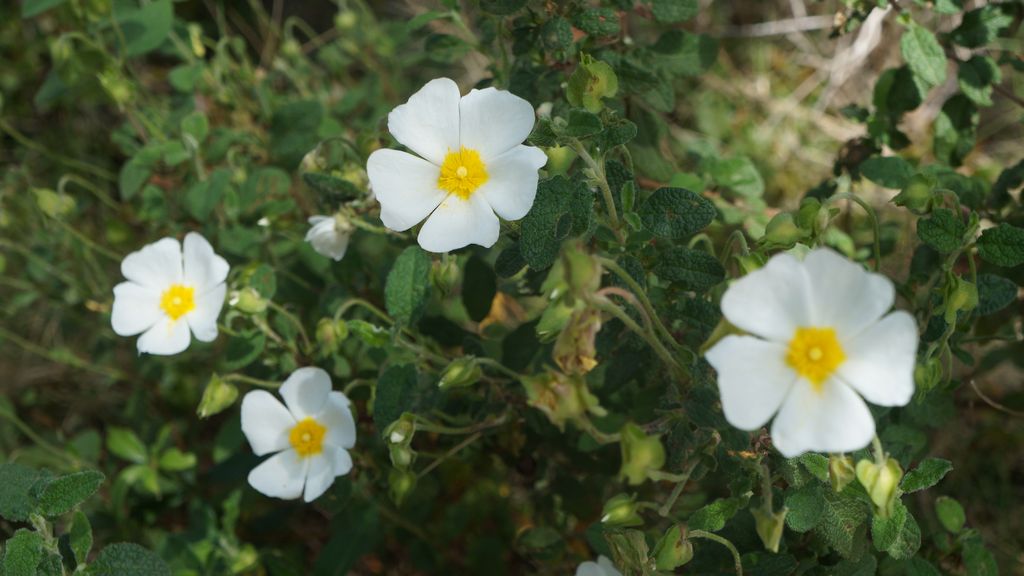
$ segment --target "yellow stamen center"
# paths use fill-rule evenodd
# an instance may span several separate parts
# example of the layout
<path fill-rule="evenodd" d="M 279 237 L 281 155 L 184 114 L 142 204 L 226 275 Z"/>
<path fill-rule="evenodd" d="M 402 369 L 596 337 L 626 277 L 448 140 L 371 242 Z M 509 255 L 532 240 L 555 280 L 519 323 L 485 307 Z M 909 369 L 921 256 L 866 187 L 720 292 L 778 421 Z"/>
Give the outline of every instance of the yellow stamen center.
<path fill-rule="evenodd" d="M 795 335 L 789 343 L 786 358 L 787 363 L 801 376 L 811 382 L 815 389 L 820 391 L 825 380 L 845 361 L 846 357 L 833 328 L 800 327 L 796 331 Z"/>
<path fill-rule="evenodd" d="M 194 287 L 180 284 L 174 284 L 161 294 L 160 308 L 173 320 L 177 320 L 184 315 L 195 309 L 194 291 Z"/>
<path fill-rule="evenodd" d="M 311 417 L 307 417 L 296 424 L 289 433 L 289 440 L 291 445 L 301 457 L 307 457 L 321 453 L 322 449 L 323 439 L 328 429 Z"/>
<path fill-rule="evenodd" d="M 438 181 L 438 187 L 443 190 L 456 195 L 467 201 L 473 193 L 488 180 L 488 174 L 479 154 L 476 150 L 461 147 L 457 152 L 448 152 L 442 164 Z"/>

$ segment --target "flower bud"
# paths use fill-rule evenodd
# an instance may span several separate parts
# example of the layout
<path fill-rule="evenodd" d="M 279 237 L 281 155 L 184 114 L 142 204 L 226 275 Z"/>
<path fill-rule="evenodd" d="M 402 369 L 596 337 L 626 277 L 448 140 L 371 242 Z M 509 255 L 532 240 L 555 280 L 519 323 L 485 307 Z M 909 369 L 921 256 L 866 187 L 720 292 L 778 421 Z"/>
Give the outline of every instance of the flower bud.
<path fill-rule="evenodd" d="M 477 359 L 471 356 L 467 356 L 452 361 L 444 371 L 438 384 L 439 388 L 444 389 L 460 388 L 470 386 L 476 383 L 482 376 L 482 370 Z"/>
<path fill-rule="evenodd" d="M 602 524 L 609 527 L 625 527 L 641 525 L 643 521 L 638 512 L 638 508 L 635 499 L 635 495 L 630 495 L 623 493 L 615 496 L 606 502 L 603 508 L 601 520 Z"/>
<path fill-rule="evenodd" d="M 202 33 L 202 29 L 200 25 L 196 23 L 190 23 L 188 27 L 190 46 L 194 55 L 198 58 L 204 58 L 206 53 L 206 49 L 203 43 Z"/>
<path fill-rule="evenodd" d="M 415 487 L 417 479 L 415 474 L 410 471 L 393 468 L 390 472 L 388 477 L 390 498 L 397 506 L 401 506 L 405 499 Z"/>
<path fill-rule="evenodd" d="M 674 572 L 677 568 L 690 562 L 694 556 L 692 543 L 687 537 L 687 531 L 685 527 L 677 524 L 669 528 L 657 542 L 653 551 L 656 567 L 659 571 Z"/>
<path fill-rule="evenodd" d="M 600 311 L 590 308 L 583 308 L 572 313 L 567 324 L 560 333 L 554 345 L 553 354 L 554 361 L 565 373 L 582 375 L 588 373 L 597 365 L 595 339 L 601 327 Z"/>
<path fill-rule="evenodd" d="M 232 293 L 229 299 L 229 304 L 234 307 L 245 313 L 252 314 L 258 314 L 264 312 L 268 305 L 267 300 L 263 298 L 257 290 L 251 287 L 247 287 Z"/>
<path fill-rule="evenodd" d="M 849 456 L 832 454 L 829 459 L 829 479 L 834 492 L 839 493 L 851 482 L 855 479 L 856 475 L 853 461 Z"/>
<path fill-rule="evenodd" d="M 811 197 L 803 199 L 797 211 L 795 219 L 795 224 L 800 228 L 812 232 L 821 231 L 814 228 L 821 208 L 821 202 L 816 198 Z"/>
<path fill-rule="evenodd" d="M 779 545 L 784 531 L 785 519 L 788 509 L 786 508 L 776 512 L 769 511 L 759 508 L 755 508 L 750 511 L 755 519 L 755 528 L 757 533 L 766 549 L 774 553 L 778 552 Z"/>
<path fill-rule="evenodd" d="M 589 56 L 585 55 L 568 81 L 566 95 L 568 100 L 573 106 L 582 107 L 592 113 L 597 114 L 604 108 L 603 98 L 612 97 L 618 92 L 618 79 L 612 67 L 604 62 L 598 61 Z"/>
<path fill-rule="evenodd" d="M 977 286 L 971 282 L 955 276 L 951 276 L 951 280 L 948 284 L 946 290 L 944 319 L 947 324 L 955 324 L 957 320 L 957 314 L 960 312 L 970 312 L 976 307 L 979 301 Z"/>
<path fill-rule="evenodd" d="M 597 397 L 590 393 L 583 378 L 576 376 L 570 376 L 550 370 L 544 373 L 523 378 L 522 383 L 527 394 L 528 404 L 544 412 L 552 423 L 563 431 L 565 423 L 579 418 L 588 412 L 600 416 L 607 413 L 600 407 Z"/>
<path fill-rule="evenodd" d="M 460 272 L 456 258 L 444 253 L 441 258 L 435 261 L 432 266 L 430 273 L 430 278 L 434 286 L 440 293 L 443 298 L 452 293 L 460 278 Z"/>
<path fill-rule="evenodd" d="M 921 215 L 926 214 L 931 211 L 934 195 L 933 190 L 936 184 L 935 179 L 923 174 L 917 174 L 911 178 L 901 191 L 892 200 L 895 204 L 906 208 L 915 214 Z"/>
<path fill-rule="evenodd" d="M 200 418 L 207 418 L 221 412 L 232 405 L 238 397 L 239 392 L 236 386 L 223 380 L 218 374 L 214 373 L 211 377 L 204 391 L 199 405 L 197 409 L 197 413 Z"/>
<path fill-rule="evenodd" d="M 356 25 L 358 18 L 357 14 L 351 10 L 343 10 L 336 15 L 334 19 L 335 27 L 341 30 L 350 30 Z"/>
<path fill-rule="evenodd" d="M 865 459 L 858 462 L 856 468 L 856 476 L 858 480 L 868 493 L 874 506 L 875 513 L 884 518 L 888 518 L 892 512 L 894 504 L 900 495 L 899 484 L 903 476 L 903 472 L 898 462 L 890 456 L 884 464 L 879 464 L 872 460 Z"/>
<path fill-rule="evenodd" d="M 348 336 L 348 328 L 347 323 L 343 320 L 335 320 L 332 318 L 322 318 L 318 323 L 316 329 L 316 339 L 321 349 L 328 354 L 333 354 L 339 349 L 340 345 Z"/>
<path fill-rule="evenodd" d="M 32 188 L 32 192 L 34 193 L 37 205 L 43 213 L 52 218 L 59 218 L 69 215 L 75 208 L 75 202 L 73 198 L 65 194 L 58 193 L 50 189 L 36 188 Z"/>
<path fill-rule="evenodd" d="M 917 364 L 914 371 L 915 389 L 925 392 L 932 390 L 937 385 L 941 382 L 943 374 L 943 368 L 939 357 L 933 357 L 922 363 Z"/>
<path fill-rule="evenodd" d="M 555 146 L 542 149 L 548 157 L 548 161 L 544 169 L 551 175 L 566 174 L 572 164 L 578 156 L 575 151 L 566 146 Z"/>
<path fill-rule="evenodd" d="M 771 219 L 766 227 L 765 233 L 761 240 L 762 243 L 770 247 L 790 247 L 796 243 L 811 236 L 809 232 L 797 226 L 793 214 L 786 212 L 781 212 Z"/>
<path fill-rule="evenodd" d="M 622 462 L 619 474 L 619 478 L 626 478 L 631 486 L 643 483 L 648 478 L 648 472 L 660 470 L 665 464 L 665 452 L 658 435 L 648 435 L 636 424 L 628 422 L 621 431 L 621 439 L 620 443 Z"/>

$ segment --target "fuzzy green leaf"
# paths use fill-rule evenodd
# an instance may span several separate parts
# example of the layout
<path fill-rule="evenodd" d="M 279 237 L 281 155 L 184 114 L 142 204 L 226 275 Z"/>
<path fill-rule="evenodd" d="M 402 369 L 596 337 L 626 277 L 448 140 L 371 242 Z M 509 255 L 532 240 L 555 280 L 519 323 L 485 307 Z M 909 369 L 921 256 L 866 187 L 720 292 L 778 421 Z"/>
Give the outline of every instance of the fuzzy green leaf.
<path fill-rule="evenodd" d="M 966 232 L 966 224 L 949 209 L 936 209 L 931 216 L 918 221 L 917 228 L 918 237 L 925 243 L 941 253 L 951 253 L 962 245 L 963 237 Z"/>
<path fill-rule="evenodd" d="M 379 377 L 376 387 L 374 400 L 373 417 L 376 428 L 381 434 L 393 422 L 412 407 L 414 394 L 417 384 L 417 373 L 414 365 L 405 365 L 391 366 Z"/>
<path fill-rule="evenodd" d="M 947 460 L 939 458 L 927 458 L 920 463 L 916 468 L 906 473 L 900 484 L 900 488 L 906 493 L 913 492 L 931 487 L 938 483 L 947 473 L 953 469 L 952 463 Z"/>
<path fill-rule="evenodd" d="M 581 234 L 589 227 L 593 201 L 593 195 L 587 187 L 578 181 L 558 176 L 540 182 L 534 206 L 521 222 L 521 232 L 520 249 L 522 257 L 529 266 L 535 270 L 541 270 L 551 266 L 557 256 L 561 243 L 570 234 Z"/>
<path fill-rule="evenodd" d="M 854 542 L 858 532 L 864 525 L 867 518 L 868 508 L 864 502 L 854 497 L 844 494 L 835 494 L 830 491 L 824 491 L 825 501 L 821 522 L 815 527 L 814 532 L 822 537 L 835 550 L 845 557 L 851 556 L 854 551 Z"/>
<path fill-rule="evenodd" d="M 106 443 L 108 450 L 118 457 L 131 462 L 139 464 L 146 462 L 148 455 L 148 451 L 145 445 L 134 432 L 126 428 L 118 427 L 109 427 L 107 433 L 107 439 Z"/>
<path fill-rule="evenodd" d="M 660 277 L 666 280 L 679 283 L 685 290 L 705 291 L 723 281 L 725 277 L 725 270 L 715 257 L 705 252 L 681 247 L 676 247 L 662 254 L 662 258 L 655 267 L 654 271 Z"/>
<path fill-rule="evenodd" d="M 940 496 L 935 501 L 935 509 L 937 517 L 944 528 L 951 533 L 956 534 L 962 530 L 966 522 L 966 516 L 963 508 L 958 501 L 947 496 Z"/>
<path fill-rule="evenodd" d="M 1003 6 L 996 4 L 990 4 L 966 13 L 963 18 L 960 25 L 951 34 L 951 39 L 959 45 L 971 48 L 980 47 L 994 40 L 1004 28 L 1012 24 L 1014 19 L 1012 15 L 1007 13 Z"/>
<path fill-rule="evenodd" d="M 977 243 L 979 254 L 986 261 L 1001 267 L 1011 268 L 1024 263 L 1024 229 L 1006 223 L 1002 223 L 997 226 L 984 231 Z"/>
<path fill-rule="evenodd" d="M 93 537 L 91 525 L 88 519 L 84 513 L 80 511 L 76 511 L 72 518 L 72 521 L 68 529 L 68 535 L 69 545 L 74 557 L 75 561 L 78 565 L 84 564 L 93 545 Z"/>
<path fill-rule="evenodd" d="M 860 166 L 861 174 L 873 182 L 887 188 L 896 189 L 902 189 L 915 173 L 913 166 L 905 160 L 897 156 L 883 157 L 875 156 L 863 162 Z"/>
<path fill-rule="evenodd" d="M 975 309 L 976 313 L 983 316 L 994 314 L 1004 309 L 1017 300 L 1018 287 L 1014 282 L 1004 277 L 993 274 L 979 274 L 977 280 L 978 304 Z"/>
<path fill-rule="evenodd" d="M 785 518 L 786 525 L 791 529 L 797 532 L 806 532 L 816 527 L 821 519 L 825 504 L 822 485 L 816 482 L 812 482 L 789 494 L 785 499 L 785 505 L 789 510 Z"/>
<path fill-rule="evenodd" d="M 989 106 L 993 104 L 991 97 L 994 85 L 998 85 L 1003 78 L 996 62 L 990 57 L 982 55 L 976 55 L 967 61 L 960 64 L 958 72 L 958 81 L 960 88 L 969 99 L 979 106 Z"/>
<path fill-rule="evenodd" d="M 417 246 L 410 246 L 399 255 L 388 275 L 385 288 L 385 302 L 388 313 L 400 324 L 407 326 L 417 321 L 427 304 L 430 294 L 430 272 L 432 264 L 430 257 Z"/>
<path fill-rule="evenodd" d="M 171 576 L 171 571 L 161 558 L 152 552 L 136 544 L 130 543 L 117 543 L 105 547 L 89 565 L 85 573 L 89 576 Z"/>
<path fill-rule="evenodd" d="M 692 514 L 687 524 L 691 530 L 704 530 L 712 532 L 716 532 L 724 527 L 727 521 L 746 505 L 749 500 L 749 496 L 743 496 L 718 499 L 706 505 Z"/>
<path fill-rule="evenodd" d="M 38 502 L 39 512 L 48 517 L 54 517 L 62 515 L 70 511 L 97 491 L 105 479 L 103 474 L 94 470 L 85 470 L 59 477 L 48 483 L 39 495 Z"/>
<path fill-rule="evenodd" d="M 713 204 L 701 196 L 689 190 L 678 188 L 660 188 L 653 193 L 639 209 L 639 215 L 645 227 L 657 236 L 672 239 L 684 239 L 702 230 L 712 222 L 717 212 Z"/>
<path fill-rule="evenodd" d="M 5 575 L 14 576 L 35 576 L 37 567 L 42 558 L 43 550 L 43 538 L 39 533 L 25 529 L 18 529 L 6 543 L 3 558 L 3 567 Z"/>
<path fill-rule="evenodd" d="M 14 462 L 0 464 L 0 484 L 3 488 L 0 492 L 0 516 L 12 522 L 24 522 L 36 508 L 36 504 L 29 492 L 39 477 L 39 473 L 35 470 Z"/>
<path fill-rule="evenodd" d="M 932 87 L 944 83 L 946 76 L 946 58 L 942 48 L 935 36 L 930 30 L 916 24 L 911 24 L 903 34 L 900 43 L 901 52 L 905 61 L 916 76 Z"/>
<path fill-rule="evenodd" d="M 763 195 L 765 186 L 762 176 L 750 159 L 745 157 L 736 157 L 727 159 L 709 160 L 707 168 L 710 176 L 718 186 L 725 187 L 746 198 L 756 198 Z"/>
<path fill-rule="evenodd" d="M 658 22 L 667 23 L 679 23 L 690 19 L 697 15 L 699 11 L 699 2 L 696 0 L 651 0 L 651 10 L 654 17 Z"/>

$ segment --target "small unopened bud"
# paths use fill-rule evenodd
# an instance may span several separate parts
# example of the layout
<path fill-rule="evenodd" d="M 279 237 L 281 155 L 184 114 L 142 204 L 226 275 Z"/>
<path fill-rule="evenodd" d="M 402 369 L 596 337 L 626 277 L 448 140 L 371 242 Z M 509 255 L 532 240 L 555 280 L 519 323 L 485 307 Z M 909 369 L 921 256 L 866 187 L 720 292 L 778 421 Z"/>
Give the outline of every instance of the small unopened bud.
<path fill-rule="evenodd" d="M 348 337 L 348 327 L 344 320 L 335 320 L 332 318 L 323 318 L 317 323 L 316 334 L 317 342 L 323 351 L 329 354 L 337 352 L 341 343 Z"/>
<path fill-rule="evenodd" d="M 790 247 L 798 241 L 808 238 L 810 234 L 807 230 L 801 229 L 796 223 L 793 214 L 787 212 L 783 212 L 778 214 L 767 224 L 764 236 L 761 241 L 766 245 L 772 247 Z"/>
<path fill-rule="evenodd" d="M 788 509 L 784 508 L 780 511 L 774 512 L 765 510 L 760 508 L 750 510 L 755 519 L 755 528 L 758 535 L 766 549 L 774 553 L 778 552 L 779 545 L 784 531 L 785 519 Z"/>
<path fill-rule="evenodd" d="M 829 459 L 829 479 L 834 492 L 839 493 L 856 478 L 854 462 L 849 456 L 832 454 Z"/>
<path fill-rule="evenodd" d="M 692 543 L 688 538 L 687 529 L 677 524 L 669 528 L 657 542 L 653 551 L 656 567 L 659 571 L 674 572 L 677 568 L 690 562 L 694 555 Z"/>
<path fill-rule="evenodd" d="M 203 43 L 202 33 L 202 29 L 200 25 L 195 23 L 190 23 L 188 26 L 190 45 L 194 55 L 198 58 L 203 58 L 206 53 L 206 49 Z"/>
<path fill-rule="evenodd" d="M 229 299 L 229 304 L 243 312 L 250 314 L 258 314 L 264 312 L 268 305 L 267 300 L 263 298 L 257 290 L 251 287 L 247 287 L 232 293 Z"/>
<path fill-rule="evenodd" d="M 430 272 L 430 278 L 435 288 L 439 291 L 442 296 L 446 296 L 452 293 L 456 286 L 459 280 L 460 272 L 456 258 L 445 253 L 440 259 L 434 262 Z"/>
<path fill-rule="evenodd" d="M 816 224 L 821 207 L 821 202 L 816 198 L 805 198 L 801 203 L 796 213 L 795 220 L 795 224 L 802 229 L 812 232 L 820 232 L 820 230 L 815 230 L 814 226 Z"/>
<path fill-rule="evenodd" d="M 416 482 L 416 475 L 410 471 L 393 468 L 390 472 L 388 477 L 389 485 L 389 494 L 392 500 L 397 506 L 401 506 L 408 494 L 415 488 Z"/>
<path fill-rule="evenodd" d="M 543 373 L 523 378 L 521 382 L 525 389 L 529 404 L 545 413 L 554 425 L 563 431 L 566 422 L 574 421 L 588 413 L 603 417 L 607 413 L 599 404 L 598 398 L 590 392 L 584 379 L 578 376 L 570 376 L 550 370 Z"/>
<path fill-rule="evenodd" d="M 976 285 L 959 277 L 953 276 L 951 281 L 948 285 L 946 290 L 944 320 L 948 324 L 955 324 L 957 320 L 957 315 L 960 311 L 966 313 L 971 311 L 978 305 L 979 299 L 977 287 Z"/>
<path fill-rule="evenodd" d="M 922 363 L 916 364 L 914 374 L 915 388 L 923 392 L 930 391 L 941 382 L 943 374 L 943 369 L 941 361 L 938 357 L 933 357 Z"/>
<path fill-rule="evenodd" d="M 619 474 L 619 478 L 626 478 L 630 485 L 637 485 L 642 483 L 647 479 L 649 471 L 658 471 L 663 467 L 666 459 L 664 448 L 657 435 L 648 435 L 637 425 L 633 423 L 628 423 L 622 428 L 620 444 L 622 462 Z"/>
<path fill-rule="evenodd" d="M 933 191 L 936 184 L 935 180 L 927 175 L 919 174 L 912 177 L 900 192 L 892 200 L 895 204 L 906 208 L 915 214 L 921 215 L 929 213 L 932 208 L 934 195 Z"/>
<path fill-rule="evenodd" d="M 449 389 L 467 387 L 472 385 L 479 381 L 482 376 L 482 370 L 477 359 L 471 356 L 468 356 L 457 359 L 450 363 L 443 373 L 438 384 L 439 388 L 444 389 Z"/>
<path fill-rule="evenodd" d="M 858 462 L 856 468 L 856 476 L 858 480 L 868 493 L 874 506 L 876 514 L 884 518 L 888 518 L 892 512 L 894 504 L 900 495 L 899 484 L 903 476 L 903 472 L 898 462 L 890 456 L 883 464 L 879 464 L 872 460 L 865 459 Z"/>
<path fill-rule="evenodd" d="M 601 520 L 602 524 L 611 527 L 625 527 L 641 525 L 643 521 L 639 514 L 635 496 L 623 493 L 617 495 L 606 502 L 603 508 Z"/>
<path fill-rule="evenodd" d="M 555 146 L 543 149 L 548 158 L 545 168 L 550 175 L 566 174 L 570 167 L 577 157 L 577 153 L 567 146 Z"/>

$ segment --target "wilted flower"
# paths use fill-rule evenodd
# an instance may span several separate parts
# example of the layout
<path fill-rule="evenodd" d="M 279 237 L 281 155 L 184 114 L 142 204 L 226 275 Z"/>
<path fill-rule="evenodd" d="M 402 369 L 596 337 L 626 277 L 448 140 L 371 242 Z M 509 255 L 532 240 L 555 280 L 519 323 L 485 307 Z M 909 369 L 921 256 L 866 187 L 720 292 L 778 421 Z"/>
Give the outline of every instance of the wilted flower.
<path fill-rule="evenodd" d="M 113 331 L 122 336 L 141 334 L 137 342 L 138 352 L 172 356 L 183 351 L 190 345 L 190 330 L 199 341 L 212 342 L 218 335 L 217 320 L 225 299 L 228 264 L 223 258 L 215 254 L 209 243 L 199 233 L 186 234 L 183 247 L 176 238 L 164 238 L 126 256 L 121 265 L 121 270 L 127 281 L 114 286 L 114 299 L 111 320 Z"/>
<path fill-rule="evenodd" d="M 294 371 L 279 389 L 284 405 L 266 390 L 250 391 L 243 400 L 241 411 L 241 428 L 257 456 L 275 453 L 250 472 L 248 480 L 252 487 L 265 495 L 285 499 L 295 499 L 302 496 L 307 503 L 321 496 L 333 483 L 335 478 L 346 474 L 352 469 L 352 459 L 348 452 L 356 442 L 356 427 L 349 400 L 342 392 L 333 391 L 330 376 L 321 368 L 305 367 Z"/>
<path fill-rule="evenodd" d="M 621 572 L 619 572 L 608 558 L 604 556 L 599 556 L 596 562 L 590 561 L 586 561 L 580 564 L 575 572 L 575 576 L 622 576 Z"/>
<path fill-rule="evenodd" d="M 756 430 L 776 414 L 771 431 L 774 444 L 783 455 L 791 458 L 807 451 L 846 452 L 865 447 L 875 434 L 875 422 L 862 398 L 881 406 L 903 406 L 912 398 L 918 334 L 913 317 L 902 310 L 886 314 L 895 301 L 892 282 L 880 274 L 870 273 L 829 249 L 815 249 L 802 262 L 787 253 L 774 256 L 765 267 L 735 281 L 722 298 L 722 312 L 729 322 L 752 335 L 727 335 L 705 354 L 716 371 L 726 420 L 743 430 Z"/>
<path fill-rule="evenodd" d="M 403 105 L 397 107 L 389 114 L 388 127 L 394 138 L 420 156 L 389 149 L 376 150 L 368 159 L 367 172 L 374 192 L 381 205 L 381 219 L 388 228 L 401 232 L 426 219 L 417 237 L 421 248 L 433 252 L 448 252 L 473 243 L 490 248 L 499 236 L 499 216 L 508 220 L 522 219 L 532 206 L 536 193 L 539 169 L 548 161 L 541 149 L 521 144 L 531 132 L 535 120 L 533 108 L 527 101 L 506 91 L 489 88 L 471 91 L 462 98 L 455 82 L 444 77 L 429 82 Z"/>
<path fill-rule="evenodd" d="M 339 262 L 345 255 L 353 229 L 352 225 L 346 220 L 339 216 L 327 216 L 317 215 L 309 218 L 308 222 L 311 226 L 305 237 L 305 241 L 309 242 L 317 253 Z"/>
<path fill-rule="evenodd" d="M 607 413 L 599 404 L 599 400 L 589 390 L 584 379 L 580 376 L 570 376 L 551 370 L 540 374 L 526 377 L 521 380 L 527 394 L 528 404 L 544 412 L 555 426 L 564 431 L 565 422 L 577 420 L 588 413 L 603 417 Z"/>

